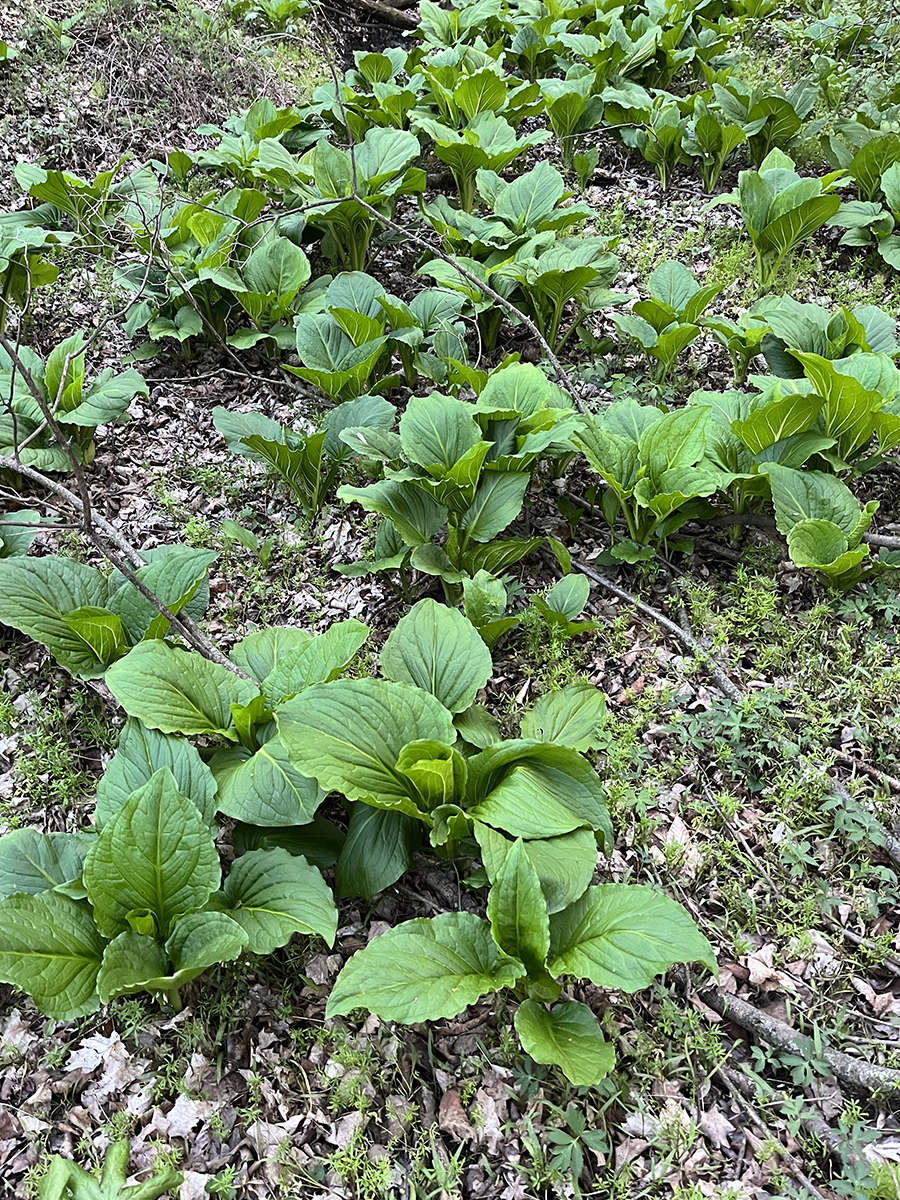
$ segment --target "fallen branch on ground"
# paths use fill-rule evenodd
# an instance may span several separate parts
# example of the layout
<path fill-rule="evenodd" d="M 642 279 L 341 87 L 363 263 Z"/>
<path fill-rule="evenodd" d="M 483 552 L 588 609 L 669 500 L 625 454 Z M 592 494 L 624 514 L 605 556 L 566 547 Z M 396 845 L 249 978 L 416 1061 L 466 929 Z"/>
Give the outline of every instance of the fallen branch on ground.
<path fill-rule="evenodd" d="M 372 14 L 387 23 L 405 30 L 415 30 L 419 28 L 419 22 L 407 13 L 380 0 L 347 0 L 350 6 Z"/>
<path fill-rule="evenodd" d="M 900 791 L 900 779 L 886 773 L 878 768 L 843 751 L 834 749 L 832 752 L 835 758 L 847 765 L 860 770 L 876 781 L 881 782 L 889 790 Z"/>
<path fill-rule="evenodd" d="M 733 1021 L 777 1050 L 803 1055 L 808 1037 L 781 1020 L 770 1016 L 741 999 L 711 989 L 700 993 L 699 1000 L 725 1019 Z M 900 1090 L 900 1071 L 865 1062 L 823 1044 L 820 1053 L 838 1079 L 851 1086 L 870 1092 L 886 1089 L 892 1091 Z"/>
<path fill-rule="evenodd" d="M 723 694 L 736 703 L 741 703 L 745 698 L 745 692 L 730 680 L 723 670 L 716 664 L 698 640 L 675 622 L 583 563 L 573 560 L 572 564 L 573 568 L 629 604 L 649 616 L 686 646 L 708 671 L 715 684 Z"/>
<path fill-rule="evenodd" d="M 859 1157 L 822 1118 L 810 1113 L 800 1116 L 801 1125 L 825 1147 L 833 1159 L 851 1166 L 859 1161 Z M 716 1074 L 722 1081 L 733 1096 L 740 1094 L 747 1109 L 761 1121 L 755 1108 L 748 1101 L 757 1097 L 759 1091 L 753 1080 L 744 1074 L 723 1065 L 717 1069 Z M 767 1088 L 766 1101 L 783 1107 L 792 1104 L 792 1098 L 777 1090 Z"/>

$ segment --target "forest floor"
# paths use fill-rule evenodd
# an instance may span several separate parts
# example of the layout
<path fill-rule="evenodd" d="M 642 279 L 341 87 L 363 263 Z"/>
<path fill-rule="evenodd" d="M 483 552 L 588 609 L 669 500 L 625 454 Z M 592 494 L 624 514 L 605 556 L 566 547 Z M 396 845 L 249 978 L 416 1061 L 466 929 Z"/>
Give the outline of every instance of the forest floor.
<path fill-rule="evenodd" d="M 881 846 L 872 820 L 897 828 L 900 761 L 900 590 L 883 579 L 836 598 L 789 562 L 764 530 L 748 528 L 739 546 L 715 530 L 671 562 L 620 568 L 615 581 L 697 638 L 744 698 L 723 696 L 697 656 L 654 617 L 596 585 L 588 609 L 598 628 L 564 642 L 530 617 L 498 647 L 484 701 L 502 720 L 547 689 L 583 677 L 605 691 L 610 716 L 601 760 L 617 841 L 604 878 L 656 883 L 685 904 L 719 954 L 721 992 L 744 999 L 806 1035 L 797 1054 L 775 1049 L 715 1012 L 698 996 L 708 979 L 677 969 L 637 996 L 606 996 L 589 984 L 578 990 L 618 1046 L 618 1067 L 599 1087 L 578 1088 L 521 1055 L 505 1000 L 489 997 L 458 1019 L 412 1028 L 323 1017 L 329 987 L 347 957 L 378 932 L 413 915 L 475 905 L 452 865 L 420 857 L 412 873 L 369 903 L 342 901 L 336 946 L 300 938 L 268 957 L 224 964 L 188 987 L 181 1013 L 132 997 L 70 1024 L 47 1021 L 13 989 L 0 984 L 0 1197 L 33 1198 L 49 1152 L 95 1164 L 115 1137 L 132 1137 L 132 1171 L 169 1163 L 186 1174 L 180 1197 L 456 1198 L 502 1200 L 579 1196 L 741 1200 L 797 1195 L 899 1197 L 900 1123 L 890 1097 L 855 1091 L 834 1078 L 821 1047 L 900 1069 L 900 864 Z M 215 405 L 252 409 L 303 426 L 321 407 L 313 392 L 261 356 L 205 350 L 186 364 L 172 357 L 142 365 L 151 397 L 133 403 L 129 425 L 101 429 L 89 480 L 94 504 L 140 548 L 176 541 L 217 550 L 206 630 L 224 649 L 255 626 L 298 623 L 317 629 L 356 615 L 383 638 L 396 620 L 397 598 L 378 578 L 344 578 L 330 568 L 359 558 L 372 539 L 371 521 L 332 500 L 315 520 L 299 519 L 277 482 L 228 452 L 211 421 Z M 39 19 L 74 16 L 70 0 L 0 3 L 0 34 L 23 51 L 6 69 L 0 101 L 0 203 L 21 205 L 9 168 L 34 160 L 89 176 L 129 152 L 139 161 L 176 146 L 198 146 L 197 125 L 219 122 L 260 95 L 296 103 L 365 40 L 396 42 L 397 32 L 348 25 L 331 6 L 305 37 L 272 41 L 223 23 L 210 27 L 195 4 L 88 0 L 82 16 L 59 36 Z M 0 637 L 0 818 L 5 828 L 73 829 L 88 820 L 97 779 L 115 744 L 119 719 L 103 685 L 63 677 L 43 648 L 5 629 Z M 601 212 L 599 232 L 619 234 L 620 287 L 636 289 L 661 258 L 678 257 L 705 282 L 725 282 L 724 310 L 742 311 L 751 295 L 752 255 L 722 211 L 704 213 L 705 197 L 685 172 L 663 193 L 650 169 L 601 132 L 599 168 L 584 198 Z M 649 385 L 642 364 L 618 350 L 578 370 L 588 404 L 628 394 L 665 402 L 729 383 L 728 356 L 710 339 L 699 340 L 669 386 Z M 798 299 L 899 308 L 897 278 L 850 262 L 831 237 L 799 257 L 783 287 Z M 68 297 L 36 300 L 29 343 L 44 351 L 77 328 L 95 326 L 122 301 L 111 280 L 105 293 L 75 256 L 67 269 Z M 574 558 L 590 565 L 609 545 L 599 517 L 561 517 L 551 482 L 523 514 L 523 529 L 562 538 Z M 881 532 L 900 531 L 900 473 L 895 462 L 867 477 Z M 412 248 L 387 244 L 375 264 L 379 278 L 402 296 L 416 264 Z M 267 567 L 220 529 L 227 517 L 276 541 Z M 88 561 L 92 553 L 75 530 L 42 533 L 38 544 Z M 525 591 L 553 581 L 554 568 L 539 558 L 516 568 Z M 122 362 L 128 341 L 110 324 L 96 348 L 102 362 Z M 811 1114 L 835 1131 L 833 1153 L 809 1131 Z M 579 496 L 591 482 L 576 466 L 563 487 Z M 513 330 L 504 349 L 523 347 Z"/>

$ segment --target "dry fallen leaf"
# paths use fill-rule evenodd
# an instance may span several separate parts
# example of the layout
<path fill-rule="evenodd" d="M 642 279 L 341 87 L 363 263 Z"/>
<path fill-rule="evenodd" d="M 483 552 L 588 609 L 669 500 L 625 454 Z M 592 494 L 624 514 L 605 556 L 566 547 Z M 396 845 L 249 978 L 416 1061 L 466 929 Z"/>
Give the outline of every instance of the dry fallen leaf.
<path fill-rule="evenodd" d="M 32 1044 L 38 1040 L 31 1030 L 30 1026 L 24 1022 L 19 1009 L 13 1009 L 0 1035 L 0 1045 L 8 1046 L 24 1055 Z"/>
<path fill-rule="evenodd" d="M 864 998 L 876 1016 L 883 1016 L 897 1005 L 897 1001 L 892 992 L 876 993 L 868 982 L 860 978 L 854 977 L 851 981 L 853 986 Z"/>
<path fill-rule="evenodd" d="M 440 1102 L 438 1118 L 440 1130 L 447 1133 L 457 1141 L 476 1140 L 478 1136 L 476 1131 L 471 1124 L 463 1108 L 459 1094 L 454 1088 L 444 1092 Z"/>
<path fill-rule="evenodd" d="M 700 1129 L 717 1149 L 728 1144 L 729 1137 L 735 1130 L 735 1126 L 728 1120 L 717 1106 L 713 1104 L 702 1116 L 699 1122 Z"/>

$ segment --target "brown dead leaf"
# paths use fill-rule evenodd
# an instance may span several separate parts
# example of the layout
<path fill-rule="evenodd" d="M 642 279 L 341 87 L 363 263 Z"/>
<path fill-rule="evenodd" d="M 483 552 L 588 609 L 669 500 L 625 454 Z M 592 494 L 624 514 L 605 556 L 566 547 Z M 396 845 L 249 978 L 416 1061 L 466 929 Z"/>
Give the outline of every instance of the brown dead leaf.
<path fill-rule="evenodd" d="M 178 1194 L 178 1200 L 207 1200 L 206 1184 L 214 1177 L 210 1175 L 186 1169 L 183 1173 L 183 1181 Z"/>
<path fill-rule="evenodd" d="M 94 1035 L 82 1041 L 78 1049 L 71 1053 L 66 1065 L 68 1072 L 79 1070 L 91 1076 L 102 1064 L 103 1069 L 99 1079 L 92 1083 L 84 1092 L 85 1103 L 92 1101 L 101 1102 L 114 1093 L 122 1093 L 144 1073 L 148 1065 L 147 1060 L 133 1057 L 117 1032 L 109 1036 Z"/>
<path fill-rule="evenodd" d="M 681 817 L 676 815 L 664 837 L 665 846 L 681 846 L 681 856 L 677 869 L 687 880 L 693 880 L 703 864 L 703 857 L 694 844 L 690 831 Z"/>
<path fill-rule="evenodd" d="M 794 983 L 785 973 L 775 968 L 774 963 L 775 945 L 770 943 L 761 947 L 751 954 L 741 957 L 740 962 L 749 970 L 749 982 L 765 991 L 778 990 L 785 987 L 789 990 L 794 991 Z"/>
<path fill-rule="evenodd" d="M 6 1105 L 0 1105 L 0 1140 L 6 1141 L 17 1137 L 21 1131 L 21 1127 L 18 1121 L 14 1115 Z"/>
<path fill-rule="evenodd" d="M 363 1113 L 359 1111 L 353 1111 L 346 1114 L 334 1123 L 332 1132 L 327 1140 L 343 1151 L 353 1140 L 361 1126 L 365 1124 L 365 1118 Z"/>
<path fill-rule="evenodd" d="M 212 1102 L 205 1100 L 194 1100 L 181 1093 L 177 1098 L 170 1111 L 166 1114 L 167 1134 L 168 1138 L 187 1138 L 196 1126 L 201 1122 L 207 1120 L 216 1107 Z"/>
<path fill-rule="evenodd" d="M 659 1127 L 659 1120 L 650 1113 L 632 1112 L 627 1115 L 620 1126 L 629 1137 L 650 1140 L 657 1135 Z"/>
<path fill-rule="evenodd" d="M 876 993 L 868 982 L 860 978 L 854 977 L 851 981 L 854 988 L 865 1000 L 876 1016 L 882 1016 L 893 1009 L 897 1002 L 892 992 Z"/>
<path fill-rule="evenodd" d="M 13 1009 L 8 1018 L 0 1036 L 0 1044 L 8 1046 L 24 1055 L 32 1044 L 38 1040 L 28 1024 L 24 1021 L 18 1009 Z"/>
<path fill-rule="evenodd" d="M 481 1116 L 478 1132 L 479 1137 L 490 1154 L 495 1154 L 503 1143 L 504 1137 L 503 1128 L 507 1118 L 507 1106 L 504 1100 L 499 1100 L 484 1087 L 480 1087 L 476 1092 L 474 1101 Z"/>
<path fill-rule="evenodd" d="M 616 1172 L 620 1171 L 629 1163 L 633 1161 L 646 1151 L 650 1143 L 645 1139 L 634 1137 L 627 1137 L 616 1147 L 614 1160 Z"/>
<path fill-rule="evenodd" d="M 302 1115 L 298 1113 L 282 1123 L 270 1123 L 260 1120 L 256 1121 L 247 1129 L 245 1141 L 260 1159 L 264 1159 L 276 1153 L 281 1143 L 295 1132 L 302 1119 Z"/>
<path fill-rule="evenodd" d="M 717 1149 L 727 1145 L 731 1134 L 735 1132 L 735 1126 L 726 1118 L 717 1105 L 712 1105 L 702 1116 L 699 1122 L 700 1129 Z"/>
<path fill-rule="evenodd" d="M 458 1091 L 449 1088 L 443 1095 L 440 1102 L 438 1117 L 439 1128 L 447 1133 L 457 1141 L 477 1140 L 478 1136 L 477 1132 L 472 1126 L 462 1105 Z"/>

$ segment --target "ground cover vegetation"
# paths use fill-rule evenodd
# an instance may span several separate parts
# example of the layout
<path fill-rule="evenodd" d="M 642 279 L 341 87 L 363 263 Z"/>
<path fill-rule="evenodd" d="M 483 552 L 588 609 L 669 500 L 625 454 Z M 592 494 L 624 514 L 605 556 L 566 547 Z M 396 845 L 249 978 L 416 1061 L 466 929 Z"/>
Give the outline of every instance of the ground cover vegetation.
<path fill-rule="evenodd" d="M 900 883 L 900 650 L 900 342 L 897 335 L 900 197 L 899 17 L 869 0 L 643 0 L 475 0 L 382 9 L 376 25 L 300 1 L 89 0 L 87 6 L 3 10 L 0 247 L 0 1167 L 9 1196 L 106 1200 L 116 1197 L 621 1197 L 900 1196 Z"/>

